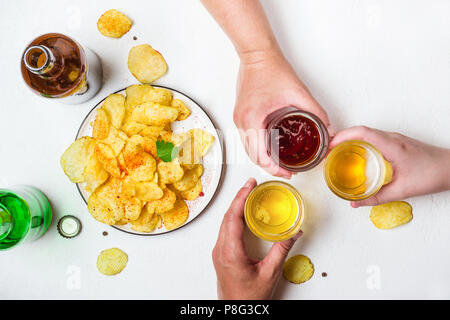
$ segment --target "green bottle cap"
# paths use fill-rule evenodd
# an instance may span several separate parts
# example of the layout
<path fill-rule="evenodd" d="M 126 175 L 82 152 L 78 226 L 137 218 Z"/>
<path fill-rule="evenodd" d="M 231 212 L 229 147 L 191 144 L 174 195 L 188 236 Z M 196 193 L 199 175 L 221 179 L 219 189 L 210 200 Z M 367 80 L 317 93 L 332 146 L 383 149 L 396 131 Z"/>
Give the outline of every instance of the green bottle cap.
<path fill-rule="evenodd" d="M 62 217 L 58 222 L 57 229 L 60 235 L 65 238 L 72 238 L 77 236 L 81 231 L 81 221 L 77 218 L 76 217 L 71 215 L 69 215 Z"/>

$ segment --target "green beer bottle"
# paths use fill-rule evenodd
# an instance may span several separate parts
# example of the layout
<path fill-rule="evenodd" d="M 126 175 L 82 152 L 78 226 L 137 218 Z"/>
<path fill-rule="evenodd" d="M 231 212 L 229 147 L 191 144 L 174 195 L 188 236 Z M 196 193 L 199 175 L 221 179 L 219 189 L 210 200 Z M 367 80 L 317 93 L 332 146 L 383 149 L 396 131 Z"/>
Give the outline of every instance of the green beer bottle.
<path fill-rule="evenodd" d="M 47 231 L 52 219 L 52 211 L 47 197 L 40 191 L 34 187 L 26 186 L 16 186 L 6 189 L 0 189 L 0 250 L 4 250 L 9 249 L 25 241 L 32 241 L 38 239 Z"/>

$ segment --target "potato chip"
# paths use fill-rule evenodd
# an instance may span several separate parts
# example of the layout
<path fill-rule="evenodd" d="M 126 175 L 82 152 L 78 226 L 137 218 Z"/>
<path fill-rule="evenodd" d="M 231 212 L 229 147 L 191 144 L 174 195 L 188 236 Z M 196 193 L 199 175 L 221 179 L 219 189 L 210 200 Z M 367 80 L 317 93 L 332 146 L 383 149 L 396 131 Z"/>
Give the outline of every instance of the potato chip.
<path fill-rule="evenodd" d="M 164 194 L 162 198 L 157 200 L 150 201 L 145 205 L 144 209 L 149 211 L 151 213 L 160 213 L 165 212 L 173 208 L 176 201 L 176 194 L 169 189 L 165 188 L 167 189 L 164 189 Z"/>
<path fill-rule="evenodd" d="M 149 233 L 153 232 L 158 225 L 161 219 L 162 218 L 158 215 L 154 213 L 149 212 L 149 211 L 144 209 L 141 214 L 139 218 L 131 223 L 131 229 L 136 230 L 134 231 Z"/>
<path fill-rule="evenodd" d="M 97 259 L 97 268 L 100 273 L 110 276 L 119 274 L 126 266 L 128 261 L 128 257 L 126 253 L 121 250 L 117 248 L 110 248 L 112 249 L 102 250 Z"/>
<path fill-rule="evenodd" d="M 214 136 L 209 133 L 206 131 L 199 129 L 192 129 L 188 131 L 190 132 L 189 133 L 194 140 L 200 144 L 201 148 L 201 155 L 204 156 L 206 155 L 210 147 L 214 141 Z"/>
<path fill-rule="evenodd" d="M 160 199 L 162 198 L 164 193 L 157 183 L 148 181 L 146 182 L 140 182 L 135 184 L 136 196 L 137 198 L 143 201 L 150 201 Z"/>
<path fill-rule="evenodd" d="M 173 99 L 171 103 L 171 106 L 176 108 L 179 110 L 179 114 L 177 118 L 178 121 L 181 121 L 186 119 L 190 116 L 191 112 L 186 106 L 183 101 L 182 101 L 178 99 Z"/>
<path fill-rule="evenodd" d="M 185 142 L 188 140 L 190 140 L 190 136 L 188 132 L 185 132 L 181 133 L 172 133 L 171 140 L 171 142 L 173 142 L 175 146 L 180 146 Z"/>
<path fill-rule="evenodd" d="M 296 284 L 300 284 L 305 282 L 309 280 L 313 276 L 314 272 L 314 267 L 309 258 L 303 255 L 297 255 L 290 258 L 284 263 L 283 268 L 283 275 L 285 279 L 292 283 Z"/>
<path fill-rule="evenodd" d="M 129 139 L 123 151 L 123 156 L 125 165 L 128 173 L 133 180 L 138 181 L 149 181 L 153 179 L 153 176 L 156 170 L 156 162 L 154 158 L 149 154 L 145 152 L 142 145 L 139 140 L 139 136 L 134 136 Z"/>
<path fill-rule="evenodd" d="M 111 125 L 120 130 L 120 128 L 124 119 L 125 113 L 125 97 L 120 94 L 112 94 L 106 98 L 101 108 L 101 109 L 105 110 L 109 117 Z"/>
<path fill-rule="evenodd" d="M 118 162 L 114 154 L 114 151 L 107 145 L 103 143 L 97 143 L 95 146 L 94 152 L 97 159 L 102 165 L 105 170 L 110 174 L 115 177 L 120 177 L 121 175 L 121 171 L 119 167 Z"/>
<path fill-rule="evenodd" d="M 109 178 L 108 172 L 104 169 L 102 165 L 97 159 L 95 155 L 95 149 L 96 143 L 91 143 L 89 150 L 89 159 L 83 175 L 86 183 L 86 192 L 92 193 Z"/>
<path fill-rule="evenodd" d="M 157 51 L 147 44 L 143 44 L 134 47 L 130 49 L 128 60 L 128 66 L 129 70 L 136 79 L 142 83 L 150 83 L 158 79 L 166 73 L 168 68 L 165 60 L 161 54 Z"/>
<path fill-rule="evenodd" d="M 90 196 L 88 200 L 88 210 L 94 219 L 102 223 L 110 225 L 114 225 L 123 218 L 123 213 L 120 211 L 114 211 L 114 209 L 105 198 L 99 198 L 99 194 L 100 190 L 103 186 L 101 186 L 94 191 Z"/>
<path fill-rule="evenodd" d="M 139 105 L 145 102 L 150 102 L 149 96 L 151 91 L 153 91 L 153 87 L 149 85 L 131 85 L 133 86 L 129 86 L 126 90 L 126 104 L 127 108 L 133 110 L 135 106 Z"/>
<path fill-rule="evenodd" d="M 135 197 L 134 190 L 126 183 L 122 179 L 110 178 L 107 182 L 100 187 L 93 193 L 91 195 L 88 202 L 88 207 L 89 211 L 94 218 L 99 221 L 111 225 L 121 220 L 126 219 L 132 221 L 138 218 L 142 209 L 142 202 Z"/>
<path fill-rule="evenodd" d="M 133 136 L 129 138 L 137 142 L 143 146 L 144 151 L 150 154 L 154 157 L 156 158 L 157 156 L 157 152 L 156 139 L 157 138 L 138 135 Z"/>
<path fill-rule="evenodd" d="M 157 103 L 151 102 L 147 102 L 135 107 L 133 111 L 131 116 L 131 120 L 147 125 L 164 126 L 168 123 L 175 121 L 178 115 L 178 110 L 175 108 L 161 105 Z"/>
<path fill-rule="evenodd" d="M 110 124 L 109 118 L 105 110 L 101 109 L 98 109 L 96 115 L 96 116 L 93 127 L 93 138 L 97 139 L 102 140 L 107 138 L 109 134 Z"/>
<path fill-rule="evenodd" d="M 370 217 L 373 224 L 379 229 L 391 229 L 407 223 L 412 220 L 413 216 L 412 212 L 412 208 L 410 204 L 406 202 L 402 201 L 396 201 L 388 203 L 379 205 L 372 207 Z"/>
<path fill-rule="evenodd" d="M 134 135 L 138 134 L 147 127 L 145 124 L 139 123 L 130 119 L 131 117 L 126 120 L 125 121 L 121 128 L 122 131 L 126 133 L 129 137 Z"/>
<path fill-rule="evenodd" d="M 166 187 L 173 192 L 176 196 L 176 200 L 184 200 L 182 196 L 180 191 L 173 187 L 173 185 L 169 184 L 171 185 L 167 185 Z"/>
<path fill-rule="evenodd" d="M 118 156 L 124 147 L 128 137 L 123 131 L 119 130 L 114 127 L 110 126 L 108 137 L 99 141 L 101 142 L 108 145 L 112 148 L 115 155 Z"/>
<path fill-rule="evenodd" d="M 125 225 L 129 223 L 129 221 L 125 219 L 121 220 L 115 223 L 114 225 L 117 226 L 121 226 Z"/>
<path fill-rule="evenodd" d="M 192 169 L 187 171 L 184 175 L 182 179 L 174 183 L 173 182 L 173 186 L 178 190 L 181 191 L 185 191 L 194 188 L 197 182 L 200 178 L 203 173 L 203 166 L 199 164 Z"/>
<path fill-rule="evenodd" d="M 183 199 L 185 200 L 192 201 L 198 198 L 202 192 L 203 190 L 201 179 L 198 179 L 198 180 L 195 186 L 192 188 L 185 191 L 180 191 L 180 193 Z"/>
<path fill-rule="evenodd" d="M 171 132 L 164 129 L 160 132 L 159 139 L 157 140 L 162 140 L 168 142 L 172 142 L 172 136 L 173 134 Z"/>
<path fill-rule="evenodd" d="M 167 106 L 171 106 L 171 104 L 173 96 L 171 91 L 167 89 L 163 88 L 153 88 L 146 97 L 147 100 L 144 102 L 152 102 Z M 172 106 L 174 107 L 178 109 L 176 106 Z"/>
<path fill-rule="evenodd" d="M 120 38 L 130 30 L 132 25 L 132 21 L 128 17 L 122 13 L 114 9 L 112 9 L 107 11 L 99 18 L 97 23 L 97 27 L 100 33 L 105 36 L 115 38 Z"/>
<path fill-rule="evenodd" d="M 89 151 L 90 146 L 93 141 L 92 137 L 83 137 L 78 139 L 70 145 L 70 147 L 65 151 L 60 160 L 60 163 L 65 173 L 70 180 L 75 183 L 79 183 L 84 181 L 84 172 L 89 160 Z"/>
<path fill-rule="evenodd" d="M 158 138 L 158 137 L 160 134 L 164 129 L 164 127 L 162 126 L 146 126 L 146 127 L 138 133 L 142 136 Z"/>
<path fill-rule="evenodd" d="M 174 207 L 170 210 L 162 213 L 161 215 L 162 219 L 164 225 L 167 230 L 171 230 L 175 229 L 179 227 L 185 223 L 189 216 L 189 211 L 185 201 L 181 200 L 177 200 L 175 203 Z"/>
<path fill-rule="evenodd" d="M 183 169 L 186 170 L 191 170 L 195 168 L 196 166 L 196 164 L 182 164 Z"/>
<path fill-rule="evenodd" d="M 180 164 L 177 160 L 173 160 L 172 162 L 166 162 L 162 161 L 158 163 L 157 168 L 158 173 L 160 178 L 160 181 L 165 184 L 171 184 L 178 181 L 183 177 L 184 173 L 184 171 Z"/>
<path fill-rule="evenodd" d="M 178 153 L 178 157 L 180 161 L 183 165 L 193 165 L 201 163 L 202 157 L 202 150 L 201 146 L 196 140 L 192 139 L 189 139 L 185 141 L 179 146 Z"/>

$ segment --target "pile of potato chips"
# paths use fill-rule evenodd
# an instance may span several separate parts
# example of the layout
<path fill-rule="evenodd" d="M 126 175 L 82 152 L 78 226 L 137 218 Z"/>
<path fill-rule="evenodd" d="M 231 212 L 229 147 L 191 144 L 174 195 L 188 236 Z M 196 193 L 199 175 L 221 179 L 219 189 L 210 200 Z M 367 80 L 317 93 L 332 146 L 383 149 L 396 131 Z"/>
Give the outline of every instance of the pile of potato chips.
<path fill-rule="evenodd" d="M 109 225 L 122 225 L 130 223 L 133 230 L 150 233 L 163 225 L 168 231 L 182 226 L 188 218 L 189 211 L 185 200 L 196 200 L 202 193 L 201 177 L 203 173 L 202 158 L 208 151 L 215 138 L 211 134 L 200 129 L 192 129 L 187 132 L 176 134 L 171 131 L 171 122 L 184 120 L 189 117 L 190 111 L 181 100 L 174 99 L 170 90 L 144 85 L 134 85 L 126 88 L 126 97 L 120 94 L 111 94 L 98 110 L 94 121 L 92 137 L 82 137 L 74 142 L 61 157 L 62 169 L 73 183 L 85 183 L 86 191 L 90 193 L 88 204 L 89 211 L 96 220 Z"/>

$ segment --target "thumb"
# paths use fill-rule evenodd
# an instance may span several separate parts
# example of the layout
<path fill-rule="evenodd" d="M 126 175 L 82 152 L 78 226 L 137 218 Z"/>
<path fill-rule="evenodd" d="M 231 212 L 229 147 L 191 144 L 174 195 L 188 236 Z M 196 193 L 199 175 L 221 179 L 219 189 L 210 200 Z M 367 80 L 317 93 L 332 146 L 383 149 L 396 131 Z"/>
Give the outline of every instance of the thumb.
<path fill-rule="evenodd" d="M 280 270 L 285 260 L 291 249 L 303 233 L 300 230 L 295 236 L 287 240 L 280 242 L 274 243 L 272 247 L 267 255 L 263 260 L 265 265 L 273 270 Z"/>
<path fill-rule="evenodd" d="M 364 206 L 375 206 L 381 203 L 377 195 L 376 195 L 372 197 L 364 200 L 358 201 L 353 201 L 351 202 L 351 206 L 354 208 L 358 208 Z"/>
<path fill-rule="evenodd" d="M 359 201 L 354 201 L 350 203 L 353 208 L 358 208 L 364 206 L 374 206 L 392 201 L 396 200 L 400 200 L 402 197 L 401 193 L 399 193 L 399 188 L 396 186 L 399 184 L 394 181 L 389 184 L 384 186 L 383 186 L 379 192 L 373 196 L 367 199 Z"/>

